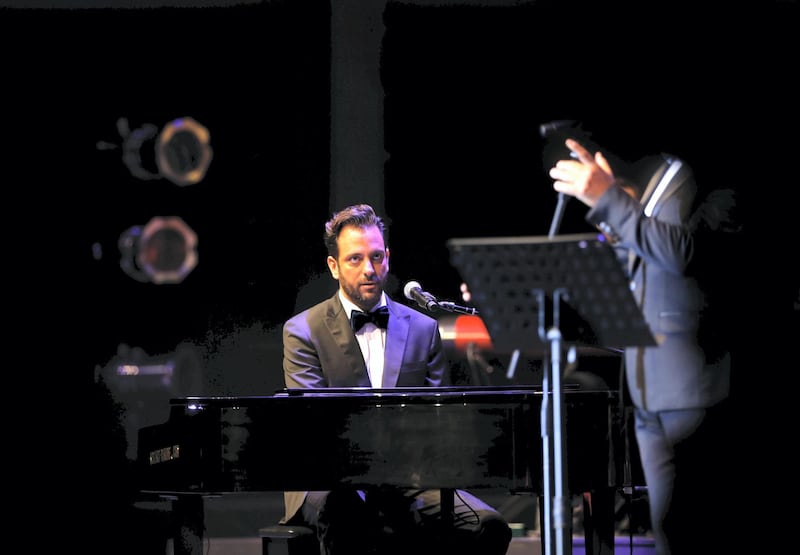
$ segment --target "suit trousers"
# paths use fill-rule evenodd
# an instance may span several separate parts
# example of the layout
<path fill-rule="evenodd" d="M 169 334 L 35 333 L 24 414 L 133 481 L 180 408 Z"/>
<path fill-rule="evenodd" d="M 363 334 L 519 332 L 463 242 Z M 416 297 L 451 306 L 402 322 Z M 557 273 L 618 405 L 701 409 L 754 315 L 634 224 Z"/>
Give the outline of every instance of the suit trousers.
<path fill-rule="evenodd" d="M 733 500 L 731 496 L 735 483 L 732 474 L 732 424 L 729 419 L 729 403 L 725 401 L 715 407 L 651 412 L 635 408 L 635 431 L 647 490 L 651 522 L 658 555 L 679 555 L 725 553 L 732 540 Z"/>

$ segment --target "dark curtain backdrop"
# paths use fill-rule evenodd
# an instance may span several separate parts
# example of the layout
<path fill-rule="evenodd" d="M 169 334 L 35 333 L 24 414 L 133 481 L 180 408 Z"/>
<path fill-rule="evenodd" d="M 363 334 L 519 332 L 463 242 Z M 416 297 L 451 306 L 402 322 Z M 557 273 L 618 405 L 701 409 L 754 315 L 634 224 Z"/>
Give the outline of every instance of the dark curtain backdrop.
<path fill-rule="evenodd" d="M 325 273 L 321 233 L 329 208 L 330 60 L 330 6 L 321 0 L 210 8 L 99 10 L 4 10 L 0 23 L 5 59 L 4 145 L 10 168 L 17 169 L 7 193 L 12 216 L 25 222 L 9 231 L 32 265 L 11 275 L 30 284 L 36 302 L 23 315 L 31 320 L 33 348 L 64 336 L 67 352 L 58 377 L 86 379 L 99 369 L 109 371 L 135 348 L 151 359 L 186 352 L 200 375 L 190 389 L 202 393 L 263 393 L 281 385 L 278 327 L 320 285 L 310 277 Z M 753 249 L 763 248 L 766 239 L 794 237 L 791 218 L 780 217 L 792 202 L 768 203 L 764 190 L 783 182 L 778 171 L 796 135 L 796 88 L 791 81 L 797 44 L 795 3 L 781 3 L 704 15 L 679 3 L 625 11 L 605 6 L 581 7 L 569 2 L 542 2 L 509 6 L 419 6 L 389 1 L 384 16 L 385 31 L 379 66 L 385 97 L 384 124 L 386 213 L 391 225 L 392 269 L 400 284 L 414 278 L 440 297 L 457 300 L 460 281 L 444 243 L 454 237 L 547 234 L 556 200 L 543 160 L 539 124 L 556 119 L 577 119 L 598 144 L 627 159 L 667 150 L 689 161 L 704 184 L 734 187 L 740 194 Z M 120 149 L 98 150 L 97 142 L 121 144 L 116 122 L 126 117 L 132 130 L 186 115 L 209 128 L 214 157 L 203 182 L 182 188 L 165 180 L 145 181 L 132 176 L 121 160 Z M 180 285 L 136 283 L 120 270 L 117 242 L 122 232 L 155 216 L 180 215 L 198 234 L 199 265 Z M 784 256 L 766 266 L 776 277 L 771 289 L 797 295 L 783 284 L 797 275 Z M 561 232 L 587 232 L 582 204 L 569 202 Z M 735 280 L 760 294 L 764 268 L 752 263 Z M 766 305 L 758 294 L 744 294 L 743 308 Z M 797 187 L 778 188 L 788 199 Z"/>
<path fill-rule="evenodd" d="M 5 136 L 22 160 L 19 194 L 28 199 L 36 237 L 37 274 L 53 301 L 62 329 L 42 328 L 43 337 L 66 331 L 73 341 L 68 364 L 76 381 L 91 376 L 96 366 L 111 368 L 136 348 L 142 361 L 168 357 L 181 345 L 189 345 L 209 384 L 194 392 L 226 393 L 240 386 L 243 376 L 229 383 L 220 367 L 228 365 L 232 375 L 253 372 L 252 387 L 262 393 L 273 381 L 260 376 L 281 359 L 255 344 L 250 359 L 235 347 L 241 334 L 253 329 L 266 335 L 292 313 L 298 286 L 324 259 L 321 236 L 329 199 L 330 21 L 328 2 L 277 2 L 251 6 L 173 9 L 6 10 L 0 20 L 6 57 L 7 89 L 12 93 L 4 115 L 14 133 Z M 169 122 L 180 117 L 192 117 L 209 130 L 213 157 L 204 179 L 196 185 L 179 186 L 166 179 L 147 180 L 133 175 L 123 162 L 118 120 L 125 118 L 134 134 L 150 123 L 160 130 Z M 124 231 L 160 216 L 179 216 L 198 236 L 198 266 L 179 284 L 140 283 L 121 271 L 118 242 Z M 141 146 L 142 165 L 154 171 L 154 140 Z M 223 354 L 232 358 L 215 362 Z"/>
<path fill-rule="evenodd" d="M 168 521 L 160 511 L 137 511 L 131 503 L 138 498 L 133 464 L 139 427 L 167 422 L 170 397 L 203 394 L 269 394 L 282 382 L 278 327 L 292 312 L 299 286 L 324 260 L 321 237 L 329 200 L 330 18 L 328 2 L 314 1 L 197 9 L 0 10 L 0 50 L 4 51 L 2 123 L 8 277 L 19 317 L 6 316 L 14 337 L 7 342 L 20 366 L 10 373 L 6 394 L 36 405 L 14 434 L 18 450 L 46 467 L 45 475 L 17 482 L 27 490 L 14 496 L 31 506 L 28 521 L 43 551 L 50 542 L 35 530 L 47 520 L 51 533 L 90 553 L 163 553 Z M 133 132 L 150 123 L 161 129 L 172 119 L 190 116 L 209 129 L 213 158 L 203 181 L 183 188 L 165 179 L 139 180 L 123 165 L 117 121 L 126 117 Z M 120 234 L 157 216 L 180 216 L 198 235 L 198 265 L 180 284 L 139 283 L 120 270 Z M 123 377 L 116 374 L 125 363 L 169 373 Z M 153 142 L 143 145 L 141 158 L 153 165 Z M 100 142 L 118 148 L 97 149 Z"/>
<path fill-rule="evenodd" d="M 765 217 L 759 185 L 772 178 L 775 167 L 760 165 L 773 151 L 777 137 L 794 137 L 787 124 L 798 119 L 787 71 L 796 46 L 796 10 L 785 4 L 707 14 L 680 3 L 658 3 L 634 9 L 614 9 L 614 3 L 541 2 L 518 7 L 435 7 L 389 4 L 381 70 L 386 94 L 386 207 L 392 220 L 393 268 L 403 279 L 417 278 L 427 289 L 448 299 L 458 295 L 459 276 L 448 264 L 447 238 L 516 235 L 547 235 L 557 201 L 542 157 L 544 146 L 538 125 L 557 119 L 577 120 L 597 144 L 629 162 L 665 151 L 689 161 L 704 187 L 732 187 L 738 191 L 749 231 L 777 230 L 789 222 Z M 569 202 L 560 230 L 563 234 L 591 231 L 583 219 L 586 208 L 576 201 Z"/>
<path fill-rule="evenodd" d="M 125 361 L 174 362 L 186 373 L 168 387 L 114 393 L 130 408 L 143 399 L 159 410 L 143 411 L 152 421 L 163 422 L 169 396 L 185 394 L 263 394 L 282 384 L 279 326 L 295 309 L 311 276 L 325 271 L 321 233 L 329 208 L 330 5 L 318 0 L 220 8 L 117 10 L 16 10 L 0 12 L 0 49 L 3 53 L 3 132 L 8 304 L 22 307 L 19 316 L 6 318 L 17 336 L 9 354 L 21 361 L 8 376 L 25 378 L 10 393 L 36 400 L 50 390 L 59 404 L 36 404 L 45 421 L 32 436 L 38 458 L 63 471 L 47 477 L 53 488 L 101 492 L 98 507 L 66 534 L 52 534 L 60 543 L 85 534 L 87 523 L 113 524 L 97 539 L 132 536 L 114 511 L 129 492 L 119 451 L 139 420 L 122 431 L 109 423 L 116 409 L 102 391 L 87 395 L 86 384 Z M 700 179 L 738 190 L 748 241 L 732 285 L 740 288 L 741 344 L 758 363 L 740 367 L 741 390 L 768 390 L 792 365 L 770 360 L 796 337 L 797 316 L 796 224 L 796 178 L 786 170 L 797 150 L 797 10 L 794 1 L 695 9 L 661 1 L 626 10 L 568 2 L 541 2 L 503 7 L 437 7 L 390 1 L 383 17 L 386 29 L 379 67 L 385 93 L 385 176 L 386 213 L 391 225 L 392 269 L 400 284 L 412 278 L 442 298 L 458 300 L 460 278 L 448 259 L 446 239 L 457 237 L 548 234 L 556 198 L 545 172 L 539 124 L 556 119 L 578 119 L 598 143 L 628 160 L 664 150 L 690 160 Z M 120 143 L 116 122 L 125 117 L 133 129 L 190 115 L 210 130 L 214 157 L 204 181 L 191 187 L 137 179 L 123 166 L 120 149 L 98 150 L 97 142 Z M 117 242 L 123 230 L 169 214 L 182 217 L 198 234 L 199 265 L 180 285 L 136 283 L 120 270 Z M 581 204 L 569 203 L 561 232 L 587 232 Z M 67 507 L 36 514 L 69 515 L 76 495 L 35 496 Z M 778 313 L 790 322 L 776 327 L 770 318 Z"/>

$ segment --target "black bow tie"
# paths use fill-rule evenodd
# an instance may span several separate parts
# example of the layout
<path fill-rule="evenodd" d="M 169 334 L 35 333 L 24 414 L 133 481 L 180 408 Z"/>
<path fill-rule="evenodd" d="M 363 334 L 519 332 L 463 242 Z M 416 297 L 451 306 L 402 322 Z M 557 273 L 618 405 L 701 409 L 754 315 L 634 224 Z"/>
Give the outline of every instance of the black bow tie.
<path fill-rule="evenodd" d="M 353 331 L 357 331 L 366 324 L 370 322 L 379 327 L 384 329 L 388 326 L 389 314 L 388 307 L 384 306 L 368 313 L 357 310 L 353 310 L 351 313 L 350 320 Z"/>

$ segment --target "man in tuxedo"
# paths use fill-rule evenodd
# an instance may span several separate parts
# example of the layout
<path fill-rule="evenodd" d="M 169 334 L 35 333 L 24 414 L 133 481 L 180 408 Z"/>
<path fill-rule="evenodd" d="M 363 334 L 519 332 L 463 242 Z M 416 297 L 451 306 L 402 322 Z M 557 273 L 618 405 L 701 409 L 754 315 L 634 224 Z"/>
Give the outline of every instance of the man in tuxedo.
<path fill-rule="evenodd" d="M 324 241 L 328 252 L 327 265 L 333 279 L 338 281 L 338 290 L 334 295 L 290 318 L 283 327 L 283 366 L 287 388 L 380 388 L 438 386 L 449 383 L 448 369 L 437 322 L 434 318 L 393 300 L 384 291 L 389 271 L 390 252 L 385 240 L 386 232 L 384 222 L 369 205 L 359 204 L 339 210 L 325 225 Z M 281 523 L 302 524 L 315 528 L 324 553 L 335 555 L 426 553 L 438 552 L 436 531 L 441 521 L 440 491 L 382 487 L 366 492 L 344 487 L 333 491 L 285 492 L 285 513 Z M 506 520 L 493 508 L 466 491 L 456 490 L 454 497 L 454 531 L 447 541 L 455 541 L 459 552 L 489 555 L 505 555 L 512 534 Z"/>
<path fill-rule="evenodd" d="M 589 207 L 585 220 L 599 229 L 617 248 L 626 250 L 631 290 L 658 344 L 651 346 L 633 346 L 625 349 L 625 385 L 633 407 L 636 439 L 647 489 L 652 529 L 658 555 L 724 554 L 732 536 L 728 519 L 731 502 L 725 497 L 732 488 L 727 471 L 731 462 L 725 459 L 731 445 L 730 401 L 733 304 L 724 296 L 731 280 L 730 261 L 741 256 L 734 248 L 738 227 L 733 217 L 736 197 L 731 189 L 720 189 L 705 193 L 699 188 L 692 169 L 679 158 L 663 154 L 647 158 L 648 177 L 637 182 L 615 176 L 607 158 L 599 151 L 593 154 L 572 138 L 564 142 L 573 155 L 556 163 L 549 171 L 556 191 L 573 196 Z"/>

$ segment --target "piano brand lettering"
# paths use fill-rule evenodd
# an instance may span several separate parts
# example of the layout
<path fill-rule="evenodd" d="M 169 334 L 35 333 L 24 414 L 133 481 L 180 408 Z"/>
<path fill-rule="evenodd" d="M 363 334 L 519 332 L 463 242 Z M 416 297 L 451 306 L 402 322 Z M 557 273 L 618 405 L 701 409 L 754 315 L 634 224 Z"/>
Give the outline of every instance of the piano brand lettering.
<path fill-rule="evenodd" d="M 180 458 L 180 445 L 174 445 L 158 449 L 149 453 L 149 464 L 152 465 L 170 460 L 176 459 Z"/>

